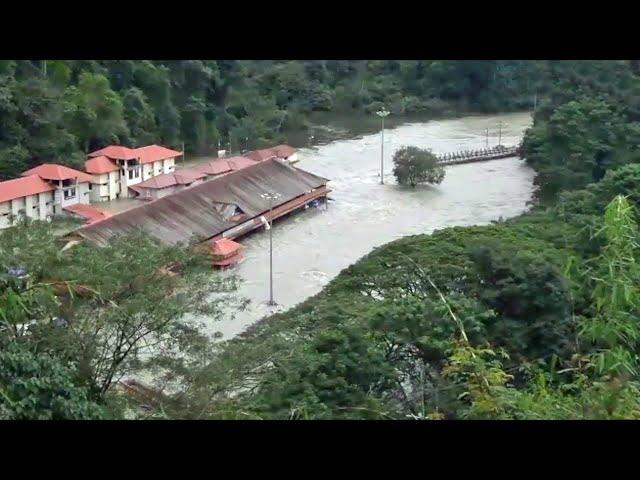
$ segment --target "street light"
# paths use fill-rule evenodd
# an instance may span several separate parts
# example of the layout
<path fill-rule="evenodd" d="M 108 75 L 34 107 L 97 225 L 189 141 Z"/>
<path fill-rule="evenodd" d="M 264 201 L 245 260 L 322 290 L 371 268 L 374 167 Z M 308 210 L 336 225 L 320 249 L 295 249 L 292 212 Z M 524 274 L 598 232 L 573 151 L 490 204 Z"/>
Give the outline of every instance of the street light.
<path fill-rule="evenodd" d="M 272 306 L 277 305 L 273 298 L 273 236 L 272 232 L 273 218 L 273 201 L 279 199 L 281 195 L 275 192 L 267 192 L 260 195 L 264 199 L 269 200 L 270 208 L 269 220 L 270 242 L 270 299 L 268 305 Z"/>
<path fill-rule="evenodd" d="M 381 179 L 381 185 L 385 184 L 384 183 L 383 175 L 384 173 L 384 119 L 391 113 L 384 107 L 375 113 L 380 117 L 382 122 L 381 131 L 381 171 L 380 175 Z"/>

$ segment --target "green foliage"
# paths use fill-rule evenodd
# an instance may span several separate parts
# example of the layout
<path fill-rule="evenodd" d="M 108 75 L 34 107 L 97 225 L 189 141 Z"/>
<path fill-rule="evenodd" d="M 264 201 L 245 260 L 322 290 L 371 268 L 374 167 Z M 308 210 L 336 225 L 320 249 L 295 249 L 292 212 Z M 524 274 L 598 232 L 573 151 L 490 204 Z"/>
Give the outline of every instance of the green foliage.
<path fill-rule="evenodd" d="M 637 347 L 638 337 L 638 268 L 635 260 L 638 232 L 629 203 L 619 195 L 606 208 L 603 230 L 607 243 L 600 255 L 591 259 L 581 273 L 585 282 L 594 286 L 591 296 L 592 314 L 580 321 L 579 337 L 590 347 L 585 354 L 578 353 L 576 366 L 561 371 L 537 369 L 523 389 L 517 389 L 508 383 L 513 377 L 504 372 L 502 365 L 491 350 L 474 348 L 466 344 L 459 347 L 451 357 L 444 374 L 463 387 L 467 405 L 461 412 L 464 418 L 504 418 L 524 419 L 541 418 L 568 419 L 640 419 Z M 566 375 L 560 382 L 560 372 Z M 568 372 L 572 372 L 572 377 L 566 378 Z"/>
<path fill-rule="evenodd" d="M 156 143 L 181 149 L 183 141 L 188 152 L 208 153 L 219 145 L 239 151 L 284 141 L 287 131 L 309 128 L 308 117 L 313 111 L 356 112 L 371 115 L 384 105 L 396 115 L 417 114 L 432 116 L 468 111 L 507 111 L 531 108 L 535 94 L 539 99 L 536 118 L 546 122 L 558 106 L 598 95 L 607 108 L 597 107 L 593 115 L 581 107 L 558 117 L 556 123 L 561 127 L 568 116 L 583 115 L 586 120 L 576 126 L 578 130 L 599 137 L 587 148 L 577 148 L 575 164 L 597 163 L 596 176 L 612 166 L 630 161 L 616 154 L 592 159 L 589 148 L 615 141 L 598 135 L 604 127 L 588 127 L 621 113 L 632 121 L 640 120 L 640 89 L 632 61 L 473 61 L 419 60 L 415 61 L 303 60 L 292 61 L 210 60 L 4 60 L 0 67 L 0 175 L 4 178 L 17 177 L 24 167 L 50 160 L 79 167 L 87 150 L 113 143 L 131 144 Z M 567 169 L 564 165 L 569 157 L 563 153 L 561 162 L 544 160 L 546 151 L 539 154 L 540 185 L 552 194 L 568 185 L 584 186 L 593 172 L 582 169 Z M 530 154 L 537 143 L 532 132 Z M 547 135 L 539 124 L 537 137 Z M 18 151 L 23 154 L 14 159 L 9 152 Z M 566 126 L 573 137 L 575 128 Z M 566 147 L 575 153 L 573 144 Z"/>
<path fill-rule="evenodd" d="M 375 397 L 374 392 L 384 390 L 393 376 L 392 366 L 386 362 L 383 353 L 374 348 L 359 332 L 346 329 L 339 331 L 333 330 L 319 333 L 301 353 L 284 362 L 268 372 L 262 384 L 258 395 L 253 404 L 257 416 L 261 417 L 289 419 L 323 419 L 339 418 L 343 419 L 360 418 L 380 419 L 388 416 L 388 409 L 383 402 Z"/>
<path fill-rule="evenodd" d="M 130 136 L 127 144 L 134 146 L 142 146 L 154 143 L 156 142 L 157 126 L 153 111 L 147 100 L 145 94 L 138 87 L 131 87 L 123 93 L 123 109 L 126 122 L 129 128 Z"/>
<path fill-rule="evenodd" d="M 414 187 L 420 183 L 440 184 L 444 178 L 445 173 L 444 168 L 439 165 L 436 157 L 431 151 L 409 146 L 403 147 L 395 152 L 393 157 L 394 167 L 393 172 L 399 184 L 404 185 L 408 184 Z"/>
<path fill-rule="evenodd" d="M 111 143 L 119 143 L 119 138 L 128 135 L 128 130 L 124 117 L 122 101 L 119 95 L 110 88 L 109 81 L 104 75 L 85 72 L 80 75 L 78 85 L 69 87 L 65 93 L 65 97 L 68 105 L 65 114 L 70 129 L 83 144 L 86 153 L 95 146 L 100 146 Z"/>
<path fill-rule="evenodd" d="M 548 359 L 553 355 L 565 356 L 571 347 L 571 304 L 568 286 L 559 268 L 544 257 L 544 252 L 522 252 L 499 242 L 485 242 L 472 249 L 470 254 L 477 267 L 479 279 L 474 296 L 498 315 L 486 326 L 492 345 L 503 347 L 521 359 Z"/>
<path fill-rule="evenodd" d="M 35 354 L 22 345 L 13 343 L 0 349 L 0 419 L 7 420 L 81 420 L 105 418 L 106 412 L 98 405 L 90 400 L 87 389 L 75 385 L 73 370 L 54 358 L 41 354 Z"/>
<path fill-rule="evenodd" d="M 571 101 L 558 107 L 546 122 L 536 124 L 527 134 L 523 142 L 524 153 L 528 161 L 540 172 L 535 182 L 540 186 L 540 195 L 544 198 L 552 198 L 561 190 L 580 188 L 592 182 L 600 180 L 608 170 L 622 164 L 627 151 L 640 140 L 640 124 L 627 122 L 622 112 L 604 101 L 586 97 Z"/>
<path fill-rule="evenodd" d="M 210 268 L 207 258 L 188 249 L 163 246 L 139 234 L 119 238 L 106 247 L 101 248 L 85 243 L 61 251 L 62 245 L 52 232 L 52 226 L 43 222 L 26 222 L 0 234 L 0 272 L 11 272 L 10 268 L 21 267 L 29 273 L 27 279 L 18 279 L 8 274 L 0 277 L 0 348 L 20 342 L 36 355 L 51 356 L 68 366 L 74 384 L 87 390 L 92 400 L 104 403 L 114 384 L 125 375 L 154 371 L 157 377 L 178 380 L 189 365 L 203 362 L 212 348 L 200 322 L 194 320 L 186 321 L 185 316 L 197 317 L 203 315 L 215 320 L 221 314 L 220 303 L 233 307 L 235 279 L 218 277 Z M 212 293 L 218 293 L 221 298 L 211 299 Z"/>

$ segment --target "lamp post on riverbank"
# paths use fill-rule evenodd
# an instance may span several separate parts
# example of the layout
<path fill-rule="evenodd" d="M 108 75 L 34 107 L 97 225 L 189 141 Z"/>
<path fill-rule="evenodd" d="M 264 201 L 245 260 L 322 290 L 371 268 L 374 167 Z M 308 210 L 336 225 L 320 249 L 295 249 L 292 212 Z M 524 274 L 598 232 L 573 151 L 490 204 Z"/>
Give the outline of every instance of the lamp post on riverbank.
<path fill-rule="evenodd" d="M 384 119 L 391 113 L 383 107 L 383 108 L 375 113 L 380 117 L 382 122 L 381 129 L 381 172 L 380 174 L 381 180 L 380 182 L 382 186 L 384 184 L 384 180 L 383 176 L 384 172 Z"/>
<path fill-rule="evenodd" d="M 281 195 L 275 192 L 266 192 L 261 195 L 262 198 L 269 200 L 270 208 L 269 220 L 270 242 L 270 299 L 268 305 L 272 306 L 277 305 L 273 298 L 273 238 L 272 234 L 273 216 L 273 204 L 274 200 L 278 199 Z"/>

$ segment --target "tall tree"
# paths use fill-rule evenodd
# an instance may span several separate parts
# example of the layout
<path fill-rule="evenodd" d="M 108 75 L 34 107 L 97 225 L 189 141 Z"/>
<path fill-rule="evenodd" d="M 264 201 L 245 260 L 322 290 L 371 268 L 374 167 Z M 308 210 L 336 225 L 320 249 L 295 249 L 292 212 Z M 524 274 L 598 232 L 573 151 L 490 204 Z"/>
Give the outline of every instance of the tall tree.
<path fill-rule="evenodd" d="M 64 94 L 68 105 L 65 114 L 71 130 L 81 142 L 85 153 L 91 149 L 98 148 L 110 143 L 119 143 L 120 138 L 124 137 L 128 132 L 124 116 L 122 102 L 118 94 L 110 88 L 109 81 L 104 75 L 85 72 L 80 75 L 78 85 L 69 87 Z"/>

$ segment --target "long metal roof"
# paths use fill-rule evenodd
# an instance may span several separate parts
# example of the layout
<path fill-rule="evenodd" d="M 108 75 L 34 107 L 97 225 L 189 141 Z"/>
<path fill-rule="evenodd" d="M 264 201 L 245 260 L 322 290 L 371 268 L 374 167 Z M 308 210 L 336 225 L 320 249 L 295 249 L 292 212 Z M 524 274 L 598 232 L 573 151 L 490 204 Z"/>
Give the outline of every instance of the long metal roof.
<path fill-rule="evenodd" d="M 256 164 L 226 175 L 206 181 L 201 184 L 123 212 L 94 224 L 83 227 L 74 233 L 99 244 L 106 244 L 112 237 L 138 230 L 142 231 L 166 244 L 188 243 L 201 241 L 219 234 L 243 222 L 234 222 L 223 218 L 213 206 L 217 203 L 237 204 L 250 218 L 257 217 L 270 209 L 269 201 L 260 196 L 266 192 L 276 192 L 281 195 L 274 207 L 291 200 L 326 184 L 329 180 L 286 164 L 276 159 L 272 159 Z"/>

